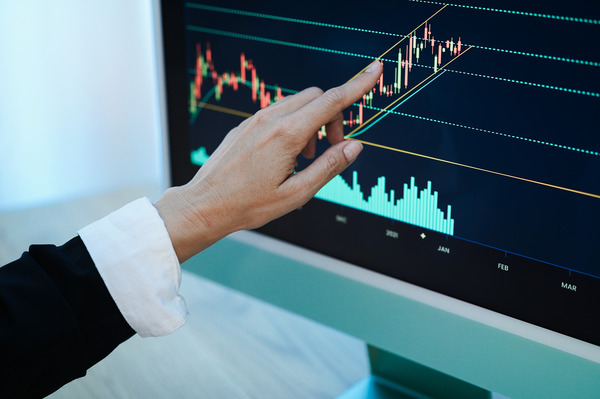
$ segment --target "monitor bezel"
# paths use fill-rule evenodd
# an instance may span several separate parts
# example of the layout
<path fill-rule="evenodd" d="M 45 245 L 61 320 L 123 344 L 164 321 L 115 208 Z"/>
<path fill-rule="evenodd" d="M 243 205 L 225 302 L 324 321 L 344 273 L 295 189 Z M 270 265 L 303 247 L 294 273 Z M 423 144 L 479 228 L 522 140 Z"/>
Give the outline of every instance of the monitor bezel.
<path fill-rule="evenodd" d="M 247 246 L 270 253 L 273 260 L 277 261 L 284 257 L 293 261 L 296 266 L 310 273 L 317 269 L 329 274 L 334 282 L 350 280 L 363 286 L 375 296 L 385 293 L 392 294 L 400 306 L 405 306 L 410 311 L 426 311 L 421 325 L 437 325 L 439 335 L 450 329 L 473 330 L 470 336 L 471 341 L 459 337 L 453 332 L 460 348 L 473 343 L 473 333 L 477 338 L 476 347 L 491 339 L 502 338 L 491 350 L 480 354 L 480 360 L 489 366 L 482 381 L 481 370 L 466 371 L 431 361 L 431 356 L 412 356 L 411 359 L 442 371 L 501 392 L 510 392 L 513 382 L 507 377 L 500 376 L 504 362 L 494 365 L 495 358 L 504 357 L 510 360 L 516 369 L 524 373 L 532 372 L 521 367 L 533 353 L 542 353 L 551 365 L 550 370 L 536 370 L 536 378 L 556 378 L 551 385 L 559 384 L 571 387 L 568 377 L 559 378 L 557 372 L 566 362 L 579 369 L 592 375 L 600 371 L 600 347 L 424 288 L 303 248 L 257 232 L 240 232 L 223 241 L 225 246 Z M 189 151 L 187 138 L 188 124 L 186 116 L 186 75 L 185 64 L 180 61 L 185 58 L 183 19 L 183 7 L 177 8 L 180 3 L 155 0 L 155 9 L 162 22 L 161 31 L 157 31 L 157 39 L 160 43 L 159 62 L 164 62 L 164 94 L 169 100 L 162 99 L 162 120 L 166 122 L 168 157 L 169 185 L 183 185 L 193 177 L 197 170 L 187 157 L 180 157 Z M 280 273 L 281 269 L 273 265 L 266 265 L 266 269 L 257 271 L 251 260 L 246 264 L 226 262 L 232 268 L 227 273 L 209 268 L 197 266 L 207 257 L 223 256 L 218 243 L 214 249 L 209 249 L 184 265 L 189 270 L 234 288 L 355 335 L 367 342 L 373 341 L 373 332 L 358 326 L 358 333 L 347 327 L 344 322 L 325 320 L 314 314 L 313 310 L 289 306 L 290 298 L 286 295 L 272 295 L 272 287 L 261 286 L 260 280 L 268 281 L 274 271 Z M 168 40 L 167 36 L 178 36 L 182 38 L 180 46 L 164 46 L 160 33 Z M 401 352 L 390 336 L 384 340 L 382 347 L 397 352 Z M 245 275 L 255 271 L 254 277 L 249 281 L 241 282 L 232 276 L 237 271 Z M 444 358 L 461 355 L 460 350 L 446 348 Z M 489 383 L 488 378 L 496 372 L 499 384 Z M 419 334 L 419 327 L 412 326 L 410 334 Z M 589 390 L 598 385 L 590 382 Z M 331 297 L 331 303 L 336 303 L 336 298 Z M 446 316 L 440 320 L 440 311 Z M 407 332 L 405 325 L 401 331 Z"/>
<path fill-rule="evenodd" d="M 188 271 L 357 337 L 369 344 L 482 388 L 515 398 L 543 397 L 550 398 L 577 397 L 586 398 L 600 390 L 600 349 L 596 346 L 381 274 L 253 231 L 241 231 L 231 235 L 182 265 Z"/>

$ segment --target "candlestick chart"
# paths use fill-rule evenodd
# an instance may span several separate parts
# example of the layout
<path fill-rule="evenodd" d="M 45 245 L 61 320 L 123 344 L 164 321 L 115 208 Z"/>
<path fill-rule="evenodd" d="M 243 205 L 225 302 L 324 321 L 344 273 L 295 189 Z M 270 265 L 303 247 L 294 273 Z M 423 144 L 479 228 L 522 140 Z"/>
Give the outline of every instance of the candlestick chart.
<path fill-rule="evenodd" d="M 312 85 L 326 90 L 352 80 L 375 60 L 383 64 L 383 74 L 372 88 L 341 113 L 345 139 L 362 142 L 364 151 L 347 169 L 320 188 L 309 203 L 258 229 L 264 233 L 441 293 L 592 342 L 599 341 L 584 322 L 590 317 L 569 318 L 572 308 L 585 315 L 597 314 L 600 288 L 600 270 L 595 253 L 595 243 L 600 242 L 600 57 L 594 45 L 600 38 L 600 5 L 583 0 L 532 2 L 483 0 L 479 2 L 418 0 L 367 3 L 357 8 L 343 1 L 289 3 L 272 0 L 258 2 L 202 0 L 185 2 L 185 68 L 180 69 L 177 116 L 168 116 L 185 122 L 185 128 L 174 130 L 178 147 L 173 157 L 178 163 L 185 152 L 186 180 L 207 162 L 228 132 L 259 111 Z M 329 147 L 325 125 L 317 131 L 317 157 Z M 538 298 L 553 298 L 562 311 L 548 311 Z M 314 161 L 298 156 L 297 173 Z M 577 293 L 567 292 L 573 299 L 564 300 L 565 290 L 577 286 Z"/>
<path fill-rule="evenodd" d="M 395 57 L 392 63 L 393 79 L 387 79 L 387 73 L 380 78 L 374 88 L 363 96 L 362 100 L 355 104 L 355 109 L 348 110 L 348 117 L 342 122 L 349 127 L 364 128 L 365 114 L 365 108 L 374 109 L 374 98 L 388 98 L 408 94 L 429 79 L 409 84 L 409 76 L 412 77 L 413 65 L 418 64 L 430 51 L 431 55 L 429 62 L 434 74 L 443 69 L 442 62 L 447 57 L 450 62 L 456 57 L 462 55 L 463 49 L 460 36 L 456 41 L 453 37 L 445 40 L 436 40 L 432 30 L 432 24 L 428 20 L 422 24 L 423 38 L 418 38 L 416 29 L 392 47 Z M 210 42 L 206 42 L 203 52 L 201 43 L 196 43 L 195 67 L 190 85 L 189 109 L 191 117 L 195 118 L 200 109 L 198 105 L 206 106 L 208 100 L 212 98 L 218 103 L 221 99 L 225 87 L 234 92 L 238 92 L 240 85 L 247 86 L 253 103 L 258 104 L 260 109 L 264 108 L 283 97 L 282 87 L 270 84 L 259 78 L 257 70 L 252 60 L 242 51 L 239 55 L 239 69 L 220 72 L 216 70 L 213 60 Z M 203 83 L 208 79 L 209 91 L 203 99 L 202 92 Z M 191 27 L 194 31 L 211 31 L 207 29 Z M 252 114 L 239 111 L 243 116 Z M 285 91 L 293 93 L 297 91 L 289 89 Z"/>
<path fill-rule="evenodd" d="M 190 162 L 202 166 L 228 131 L 257 111 L 312 85 L 326 89 L 346 82 L 376 59 L 384 65 L 384 72 L 374 88 L 344 111 L 345 138 L 362 142 L 365 148 L 358 160 L 319 191 L 308 208 L 317 210 L 333 203 L 341 211 L 371 214 L 373 223 L 403 223 L 470 242 L 507 254 L 522 256 L 556 268 L 600 277 L 589 249 L 590 240 L 599 240 L 600 179 L 596 178 L 600 165 L 600 60 L 591 43 L 600 36 L 599 7 L 588 8 L 582 1 L 565 6 L 552 1 L 535 10 L 521 7 L 518 2 L 507 3 L 504 8 L 416 0 L 404 0 L 384 10 L 376 7 L 355 11 L 334 2 L 326 5 L 309 2 L 291 12 L 289 7 L 270 1 L 252 6 L 246 3 L 186 2 L 187 102 L 190 130 Z M 324 126 L 318 133 L 320 152 L 328 146 Z M 311 162 L 300 160 L 298 170 Z"/>
<path fill-rule="evenodd" d="M 450 61 L 462 54 L 461 37 L 436 41 L 429 20 L 422 24 L 423 38 L 418 40 L 416 29 L 405 38 L 396 43 L 390 50 L 394 52 L 393 80 L 387 81 L 387 74 L 382 75 L 373 89 L 364 95 L 356 105 L 356 109 L 350 109 L 347 116 L 343 121 L 344 125 L 358 129 L 364 128 L 367 113 L 366 109 L 374 109 L 374 99 L 384 99 L 395 98 L 391 105 L 401 99 L 427 80 L 409 85 L 409 76 L 412 77 L 413 65 L 418 64 L 427 53 L 431 53 L 430 65 L 434 74 L 443 69 L 442 62 L 443 56 L 447 56 Z M 204 51 L 201 43 L 196 43 L 195 67 L 189 89 L 189 112 L 193 123 L 199 112 L 206 107 L 245 116 L 252 115 L 243 111 L 214 107 L 207 102 L 213 99 L 218 105 L 226 89 L 232 94 L 238 93 L 241 86 L 247 86 L 246 95 L 250 96 L 252 103 L 262 109 L 283 97 L 282 88 L 277 85 L 271 85 L 259 77 L 255 63 L 242 51 L 239 56 L 239 69 L 221 72 L 216 69 L 210 42 L 205 42 Z M 381 199 L 389 195 L 377 189 L 380 183 L 385 181 L 385 177 L 381 177 L 377 187 L 373 187 L 373 193 L 368 200 L 360 200 L 364 195 L 354 183 L 354 189 L 344 190 L 343 178 L 338 177 L 323 188 L 315 197 L 401 221 L 415 224 L 452 235 L 454 222 L 450 217 L 451 205 L 448 205 L 446 220 L 443 212 L 437 208 L 437 192 L 431 193 L 430 187 L 421 191 L 421 198 L 413 197 L 409 192 L 418 196 L 418 190 L 414 185 L 414 177 L 411 177 L 411 189 L 404 188 L 405 197 L 394 201 L 394 190 L 390 192 L 392 199 Z M 192 162 L 200 166 L 208 159 L 207 149 L 203 146 L 192 152 Z M 208 92 L 203 95 L 203 83 L 208 80 Z M 322 140 L 326 133 L 324 127 L 317 133 Z M 384 207 L 382 201 L 389 205 Z"/>

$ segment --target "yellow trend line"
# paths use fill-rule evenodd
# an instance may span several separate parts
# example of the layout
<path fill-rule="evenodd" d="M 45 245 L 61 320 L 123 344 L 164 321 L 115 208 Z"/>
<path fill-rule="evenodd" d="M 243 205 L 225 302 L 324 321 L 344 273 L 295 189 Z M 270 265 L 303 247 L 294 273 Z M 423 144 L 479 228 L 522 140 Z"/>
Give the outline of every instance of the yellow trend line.
<path fill-rule="evenodd" d="M 253 114 L 229 108 L 211 104 L 202 102 L 199 102 L 197 105 L 203 108 L 230 114 L 239 116 L 247 118 L 252 116 Z M 404 37 L 378 57 L 377 56 L 377 60 L 381 59 L 386 54 L 390 51 L 397 46 L 414 32 L 426 23 L 445 8 L 449 6 L 446 4 L 428 18 L 417 27 L 411 31 L 409 35 Z M 352 80 L 366 69 L 370 64 L 366 66 L 359 72 L 350 79 L 348 81 Z M 460 56 L 461 55 L 473 46 L 471 46 L 466 50 L 458 56 Z M 438 70 L 438 71 L 444 68 L 448 63 Z M 359 126 L 358 128 L 365 125 L 366 122 Z M 424 82 L 424 81 L 415 86 L 415 88 Z M 426 80 L 430 78 L 430 77 L 434 75 L 430 75 Z M 409 92 L 405 93 L 404 95 L 411 93 Z M 384 111 L 380 111 L 377 115 Z M 457 55 L 454 59 L 458 58 Z M 397 101 L 403 97 L 400 97 Z M 394 104 L 393 102 L 390 106 Z"/>
<path fill-rule="evenodd" d="M 396 47 L 403 41 L 408 37 L 409 37 L 418 29 L 426 23 L 445 8 L 449 6 L 446 4 L 428 18 L 425 21 L 415 28 L 406 36 L 401 39 L 382 54 L 378 57 L 377 56 L 376 60 L 380 60 L 383 57 L 390 51 Z M 348 81 L 352 80 L 365 71 L 368 66 L 372 64 L 372 61 L 371 63 L 364 67 L 364 68 L 351 78 Z"/>
<path fill-rule="evenodd" d="M 412 152 L 379 144 L 352 138 L 350 138 L 363 144 L 389 150 L 436 161 L 454 165 L 479 171 L 493 174 L 514 179 L 547 187 L 561 190 L 594 198 L 600 199 L 600 195 L 551 184 L 525 178 L 491 170 L 447 160 L 426 155 Z"/>
<path fill-rule="evenodd" d="M 362 124 L 343 137 L 348 138 L 352 135 L 359 130 L 363 128 L 374 119 L 391 107 L 413 91 L 414 90 L 429 80 L 430 78 L 438 73 L 448 66 L 448 65 L 474 47 L 472 45 L 444 65 L 435 72 L 431 74 L 391 103 L 389 105 L 382 109 Z"/>
<path fill-rule="evenodd" d="M 582 195 L 598 199 L 600 199 L 600 195 L 559 186 L 499 172 L 486 169 L 426 155 L 412 152 L 354 138 L 348 138 L 348 134 L 346 138 L 360 142 L 363 144 L 410 155 L 432 160 L 445 163 L 470 169 L 497 175 L 522 181 L 560 190 Z M 247 118 L 252 116 L 252 114 L 246 112 L 207 103 L 200 102 L 198 105 L 204 108 Z M 419 85 L 429 79 L 433 75 L 431 75 L 419 84 Z M 458 57 L 445 64 L 443 68 Z M 472 47 L 470 47 L 462 53 L 463 54 Z M 364 126 L 367 122 L 360 126 Z"/>
<path fill-rule="evenodd" d="M 247 118 L 251 117 L 253 114 L 238 110 L 202 102 L 199 102 L 197 105 L 203 108 L 230 114 Z M 345 136 L 345 139 L 362 127 L 400 100 L 412 91 L 424 83 L 435 74 L 435 72 L 429 76 L 389 105 L 374 116 Z M 390 51 L 397 46 L 403 41 L 445 8 L 449 6 L 446 4 L 415 28 L 406 36 L 400 40 L 379 56 L 377 59 L 378 60 L 385 56 Z M 463 52 L 440 68 L 439 67 L 438 72 L 444 68 L 457 58 L 473 47 L 472 45 Z M 350 79 L 348 81 L 352 80 L 366 69 L 370 64 L 366 66 L 359 72 Z"/>
<path fill-rule="evenodd" d="M 201 102 L 200 101 L 197 105 L 203 108 L 221 112 L 230 114 L 247 118 L 251 117 L 253 114 L 238 110 L 207 103 Z"/>
<path fill-rule="evenodd" d="M 362 140 L 353 138 L 348 139 L 353 140 L 363 143 L 362 144 L 376 147 L 392 151 L 445 163 L 470 169 L 493 174 L 518 180 L 539 185 L 561 190 L 590 197 L 600 199 L 600 195 L 559 186 L 512 175 L 460 163 L 413 152 L 408 151 Z M 252 114 L 237 110 L 206 103 L 200 103 L 198 104 L 204 107 L 216 111 L 235 115 L 243 117 L 250 117 Z"/>

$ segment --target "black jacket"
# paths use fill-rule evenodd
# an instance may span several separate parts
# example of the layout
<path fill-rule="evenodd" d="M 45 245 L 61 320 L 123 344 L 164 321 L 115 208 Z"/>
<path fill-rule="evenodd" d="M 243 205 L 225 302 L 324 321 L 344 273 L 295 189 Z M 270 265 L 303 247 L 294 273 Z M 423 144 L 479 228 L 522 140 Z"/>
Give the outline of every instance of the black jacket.
<path fill-rule="evenodd" d="M 131 337 L 134 333 L 121 314 L 107 289 L 81 239 L 77 236 L 61 247 L 50 245 L 35 245 L 19 259 L 0 268 L 0 398 L 36 398 L 46 396 L 70 381 L 85 375 L 87 369 L 105 357 L 121 343 Z"/>

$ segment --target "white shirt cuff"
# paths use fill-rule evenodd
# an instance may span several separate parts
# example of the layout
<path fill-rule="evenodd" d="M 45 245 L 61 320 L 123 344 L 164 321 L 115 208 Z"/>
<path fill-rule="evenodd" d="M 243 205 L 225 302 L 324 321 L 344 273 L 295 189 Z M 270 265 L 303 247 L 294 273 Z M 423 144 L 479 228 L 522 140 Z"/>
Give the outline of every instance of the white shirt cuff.
<path fill-rule="evenodd" d="M 187 311 L 184 299 L 178 293 L 181 280 L 181 269 L 166 228 L 156 209 L 147 198 L 141 198 L 130 203 L 107 216 L 83 228 L 79 233 L 110 293 L 128 324 L 142 337 L 167 335 L 183 325 L 187 316 Z"/>

